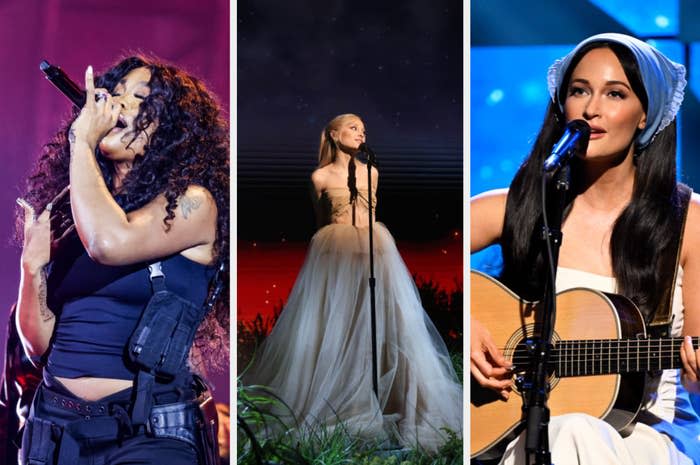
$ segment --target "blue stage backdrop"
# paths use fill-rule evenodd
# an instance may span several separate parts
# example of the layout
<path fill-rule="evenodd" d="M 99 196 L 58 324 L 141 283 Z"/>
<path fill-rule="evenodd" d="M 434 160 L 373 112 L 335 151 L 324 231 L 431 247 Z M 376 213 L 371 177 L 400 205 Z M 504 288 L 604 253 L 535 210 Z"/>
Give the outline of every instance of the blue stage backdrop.
<path fill-rule="evenodd" d="M 700 17 L 700 6 L 688 1 L 644 0 L 640 1 L 612 0 L 574 0 L 566 2 L 544 1 L 535 9 L 525 6 L 524 2 L 509 0 L 475 0 L 471 2 L 470 99 L 470 194 L 475 195 L 491 189 L 508 186 L 519 166 L 529 152 L 542 123 L 549 97 L 546 82 L 547 69 L 554 61 L 567 53 L 581 40 L 596 33 L 615 32 L 631 34 L 649 42 L 671 58 L 687 66 L 689 84 L 678 121 L 679 141 L 677 153 L 680 179 L 700 190 L 700 164 L 693 155 L 700 135 L 692 130 L 700 121 L 700 108 L 698 104 L 700 60 L 700 35 L 693 27 L 692 19 Z M 495 247 L 471 256 L 471 267 L 495 273 L 500 268 L 500 251 Z"/>

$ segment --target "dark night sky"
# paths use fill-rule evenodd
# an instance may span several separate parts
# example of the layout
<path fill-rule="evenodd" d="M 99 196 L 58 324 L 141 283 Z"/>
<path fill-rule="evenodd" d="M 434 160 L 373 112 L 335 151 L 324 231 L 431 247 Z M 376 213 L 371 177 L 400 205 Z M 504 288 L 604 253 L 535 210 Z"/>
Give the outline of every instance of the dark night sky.
<path fill-rule="evenodd" d="M 319 135 L 325 123 L 337 114 L 351 112 L 361 115 L 368 130 L 368 144 L 377 152 L 381 172 L 378 215 L 396 235 L 414 239 L 432 239 L 445 236 L 451 228 L 462 229 L 462 2 L 458 0 L 416 0 L 387 2 L 319 0 L 283 3 L 270 0 L 238 1 L 238 148 L 239 239 L 275 240 L 281 236 L 304 240 L 312 234 L 313 222 L 307 188 L 309 176 L 315 165 Z"/>

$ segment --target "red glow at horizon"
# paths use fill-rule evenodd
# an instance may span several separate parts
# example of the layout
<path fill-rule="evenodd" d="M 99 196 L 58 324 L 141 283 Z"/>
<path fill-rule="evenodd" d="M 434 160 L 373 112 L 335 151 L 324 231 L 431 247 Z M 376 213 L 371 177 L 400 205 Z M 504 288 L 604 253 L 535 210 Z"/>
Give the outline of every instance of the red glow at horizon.
<path fill-rule="evenodd" d="M 308 243 L 283 241 L 277 242 L 238 241 L 237 260 L 237 319 L 245 321 L 253 319 L 259 312 L 264 316 L 271 315 L 274 308 L 286 300 L 304 260 Z M 463 247 L 461 232 L 455 231 L 447 239 L 429 242 L 397 242 L 397 247 L 410 272 L 424 280 L 432 280 L 448 292 L 462 287 L 462 276 Z"/>

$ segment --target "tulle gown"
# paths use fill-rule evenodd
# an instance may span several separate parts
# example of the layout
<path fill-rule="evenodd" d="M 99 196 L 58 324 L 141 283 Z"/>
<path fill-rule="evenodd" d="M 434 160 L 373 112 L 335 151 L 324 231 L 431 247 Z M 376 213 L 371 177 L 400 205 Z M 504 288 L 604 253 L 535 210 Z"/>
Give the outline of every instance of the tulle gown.
<path fill-rule="evenodd" d="M 413 447 L 417 445 L 428 450 L 435 450 L 446 438 L 444 427 L 462 435 L 462 391 L 443 341 L 422 307 L 417 289 L 387 229 L 381 223 L 373 223 L 376 287 L 377 342 L 379 363 L 378 397 L 373 393 L 372 376 L 368 240 L 369 227 L 357 227 L 352 224 L 367 225 L 368 207 L 367 192 L 360 190 L 357 199 L 351 204 L 349 188 L 334 188 L 326 190 L 320 200 L 321 215 L 329 222 L 313 236 L 303 265 L 276 326 L 257 352 L 243 379 L 245 383 L 267 386 L 291 407 L 300 431 L 322 425 L 333 428 L 341 425 L 349 431 L 388 445 Z"/>

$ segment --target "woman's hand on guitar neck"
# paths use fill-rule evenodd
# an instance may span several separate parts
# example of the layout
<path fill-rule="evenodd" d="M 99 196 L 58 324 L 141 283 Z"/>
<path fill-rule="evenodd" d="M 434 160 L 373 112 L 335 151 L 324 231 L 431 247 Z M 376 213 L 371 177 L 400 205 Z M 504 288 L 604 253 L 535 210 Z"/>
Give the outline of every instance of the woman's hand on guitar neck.
<path fill-rule="evenodd" d="M 471 373 L 479 384 L 484 387 L 492 389 L 499 392 L 504 399 L 508 399 L 512 383 L 511 363 L 505 359 L 500 349 L 496 346 L 490 333 L 478 320 L 472 318 L 470 325 L 470 353 Z"/>
<path fill-rule="evenodd" d="M 697 394 L 700 394 L 700 349 L 696 350 L 693 346 L 691 336 L 685 336 L 683 344 L 681 346 L 681 359 L 683 364 L 682 377 L 682 382 L 687 391 Z"/>

